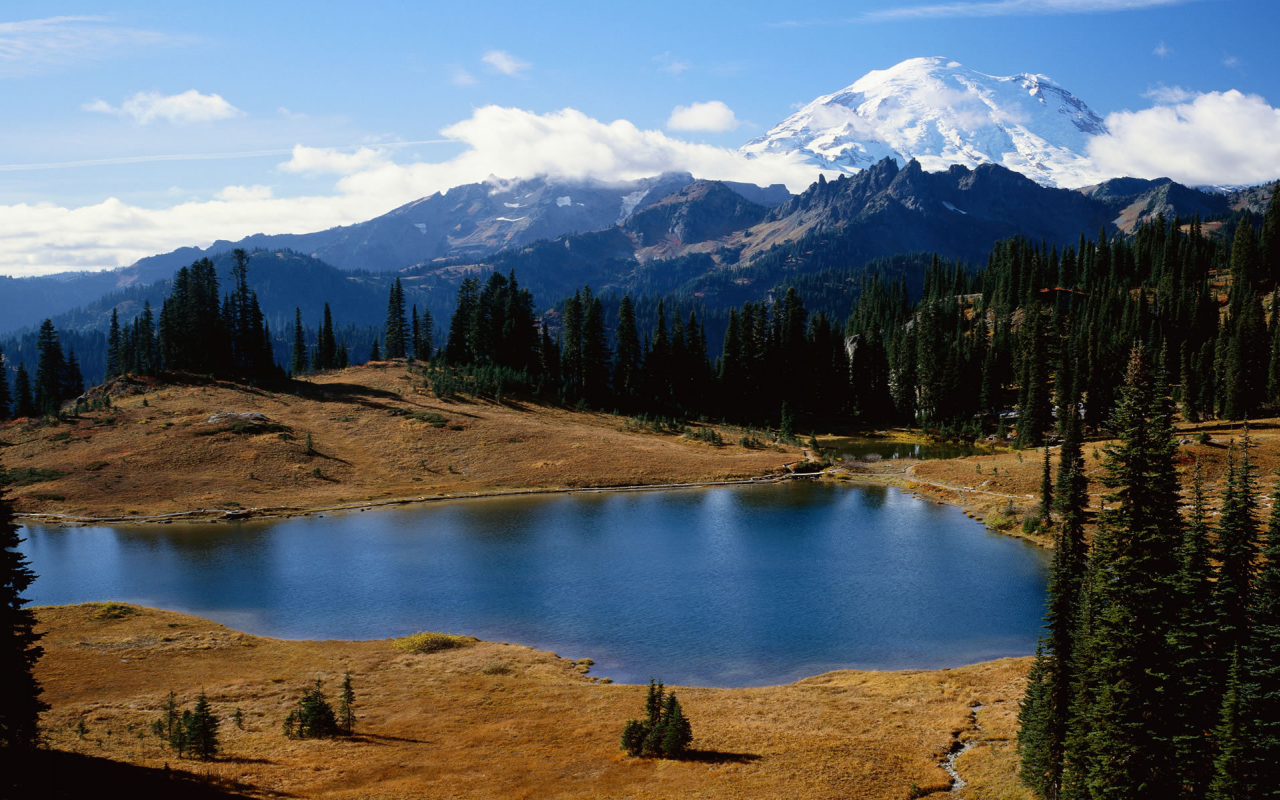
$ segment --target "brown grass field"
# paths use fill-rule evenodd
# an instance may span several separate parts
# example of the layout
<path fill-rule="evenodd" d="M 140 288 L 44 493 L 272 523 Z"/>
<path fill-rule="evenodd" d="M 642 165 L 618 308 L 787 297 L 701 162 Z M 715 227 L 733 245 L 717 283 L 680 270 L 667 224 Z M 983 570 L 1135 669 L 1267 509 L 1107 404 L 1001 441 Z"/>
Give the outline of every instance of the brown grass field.
<path fill-rule="evenodd" d="M 299 384 L 297 394 L 275 393 L 197 379 L 187 384 L 137 385 L 113 398 L 114 412 L 90 412 L 59 426 L 24 420 L 0 424 L 0 462 L 28 476 L 10 490 L 19 512 L 110 517 L 153 515 L 193 510 L 271 508 L 274 513 L 401 499 L 528 489 L 646 485 L 740 479 L 782 472 L 782 464 L 802 458 L 797 448 L 746 449 L 737 445 L 741 431 L 720 427 L 726 445 L 713 447 L 682 436 L 629 429 L 626 417 L 537 405 L 439 401 L 402 362 L 388 362 L 326 373 Z M 228 423 L 207 423 L 219 411 L 265 414 L 269 422 L 236 434 Z"/>
<path fill-rule="evenodd" d="M 641 714 L 644 687 L 598 683 L 572 661 L 522 646 L 488 642 L 422 655 L 401 654 L 389 641 L 285 641 L 245 635 L 197 617 L 132 606 L 89 604 L 38 609 L 46 652 L 37 669 L 52 709 L 43 718 L 50 745 L 59 754 L 103 758 L 132 768 L 115 777 L 119 791 L 168 764 L 170 774 L 253 797 L 398 798 L 850 798 L 898 800 L 948 789 L 951 780 L 938 764 L 957 740 L 979 742 L 959 760 L 968 785 L 958 798 L 1026 798 L 1015 782 L 1010 740 L 1027 659 L 1009 659 L 956 669 L 927 672 L 834 672 L 782 686 L 753 689 L 676 688 L 695 729 L 694 753 L 686 760 L 631 759 L 617 748 L 622 723 Z M 170 688 L 187 708 L 203 688 L 222 717 L 223 756 L 211 763 L 180 759 L 149 731 Z M 344 671 L 350 669 L 358 698 L 357 736 L 347 739 L 292 741 L 281 733 L 281 722 L 303 690 L 319 678 L 333 699 Z M 229 721 L 236 707 L 243 711 L 243 731 Z M 971 722 L 973 705 L 982 704 L 976 729 Z"/>

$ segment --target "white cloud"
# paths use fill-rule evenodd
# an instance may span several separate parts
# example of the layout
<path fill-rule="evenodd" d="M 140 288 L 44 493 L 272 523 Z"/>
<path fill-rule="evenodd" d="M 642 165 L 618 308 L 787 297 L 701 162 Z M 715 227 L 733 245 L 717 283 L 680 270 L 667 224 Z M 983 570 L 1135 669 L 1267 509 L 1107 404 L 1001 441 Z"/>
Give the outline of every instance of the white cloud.
<path fill-rule="evenodd" d="M 525 71 L 530 68 L 531 64 L 519 59 L 504 50 L 492 50 L 485 53 L 481 60 L 495 70 L 505 75 L 512 76 L 518 76 Z"/>
<path fill-rule="evenodd" d="M 777 27 L 800 27 L 820 25 L 902 21 L 911 20 L 968 17 L 973 18 L 1119 12 L 1180 5 L 1203 0 L 985 0 L 978 2 L 953 2 L 919 5 L 910 5 L 865 12 L 855 17 L 841 20 L 787 20 L 773 25 Z"/>
<path fill-rule="evenodd" d="M 1164 41 L 1161 41 L 1153 51 L 1153 54 L 1159 57 L 1163 58 L 1169 55 L 1173 52 L 1171 48 L 1168 47 Z"/>
<path fill-rule="evenodd" d="M 1232 91 L 1200 94 L 1177 103 L 1134 112 L 1126 111 L 1110 114 L 1105 121 L 1110 135 L 1095 137 L 1090 143 L 1088 152 L 1101 172 L 1147 178 L 1167 177 L 1190 185 L 1251 184 L 1280 178 L 1280 110 L 1271 106 L 1263 97 Z"/>
<path fill-rule="evenodd" d="M 219 200 L 232 201 L 249 201 L 270 199 L 273 195 L 272 187 L 261 185 L 244 186 L 240 185 L 226 186 L 214 194 L 215 198 Z"/>
<path fill-rule="evenodd" d="M 450 79 L 453 84 L 460 86 L 467 86 L 476 84 L 478 82 L 476 78 L 464 68 L 455 65 L 451 70 Z"/>
<path fill-rule="evenodd" d="M 312 174 L 327 174 L 348 175 L 368 169 L 375 164 L 383 161 L 383 151 L 362 146 L 354 152 L 348 153 L 336 148 L 318 148 L 298 145 L 293 148 L 291 160 L 280 165 L 280 169 L 289 172 Z"/>
<path fill-rule="evenodd" d="M 1145 92 L 1143 96 L 1150 99 L 1159 104 L 1172 104 L 1183 103 L 1196 97 L 1197 93 L 1179 86 L 1168 86 L 1160 85 Z"/>
<path fill-rule="evenodd" d="M 24 76 L 95 61 L 114 55 L 125 54 L 159 46 L 186 44 L 195 41 L 193 37 L 119 27 L 107 24 L 103 18 L 88 16 L 60 16 L 49 18 L 0 23 L 0 77 Z"/>
<path fill-rule="evenodd" d="M 690 68 L 690 63 L 673 55 L 669 50 L 657 56 L 654 56 L 654 61 L 658 63 L 658 69 L 674 76 L 679 76 Z"/>
<path fill-rule="evenodd" d="M 1230 55 L 1226 55 L 1222 61 L 1223 65 L 1229 68 L 1238 68 L 1242 63 L 1240 58 Z"/>
<path fill-rule="evenodd" d="M 179 94 L 163 95 L 157 92 L 139 92 L 125 99 L 118 108 L 100 99 L 96 99 L 82 106 L 83 110 L 98 113 L 105 113 L 131 119 L 140 124 L 146 125 L 160 119 L 175 123 L 209 122 L 239 116 L 244 113 L 233 106 L 218 94 L 203 94 L 193 89 Z"/>
<path fill-rule="evenodd" d="M 441 132 L 449 141 L 465 147 L 455 158 L 436 162 L 395 164 L 384 151 L 401 143 L 362 148 L 353 153 L 298 146 L 280 167 L 291 172 L 339 175 L 330 193 L 298 197 L 276 197 L 265 186 L 227 187 L 212 200 L 192 201 L 157 209 L 132 206 L 114 198 L 86 207 L 66 208 L 47 203 L 0 206 L 0 274 L 33 274 L 123 266 L 149 255 L 191 245 L 204 246 L 217 239 L 237 239 L 255 233 L 302 233 L 369 219 L 419 197 L 462 184 L 483 181 L 492 175 L 513 178 L 541 175 L 623 181 L 683 169 L 698 177 L 768 184 L 781 183 L 798 192 L 817 178 L 817 169 L 794 156 L 768 154 L 749 159 L 730 149 L 683 141 L 656 130 L 644 130 L 625 120 L 602 122 L 571 108 L 544 114 L 489 105 Z"/>
<path fill-rule="evenodd" d="M 726 132 L 736 129 L 740 124 L 732 109 L 720 100 L 699 103 L 695 102 L 688 106 L 676 106 L 669 118 L 666 126 L 668 130 L 691 131 Z"/>

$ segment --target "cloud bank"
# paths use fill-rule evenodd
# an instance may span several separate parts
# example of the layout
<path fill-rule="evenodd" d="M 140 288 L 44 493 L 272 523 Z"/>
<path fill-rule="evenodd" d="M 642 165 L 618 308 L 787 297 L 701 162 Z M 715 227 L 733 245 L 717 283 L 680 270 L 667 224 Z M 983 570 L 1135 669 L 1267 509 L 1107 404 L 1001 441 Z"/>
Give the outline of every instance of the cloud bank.
<path fill-rule="evenodd" d="M 736 129 L 739 125 L 739 121 L 730 107 L 722 101 L 711 101 L 707 102 L 695 102 L 688 106 L 676 106 L 669 118 L 666 126 L 668 130 L 691 131 L 726 132 Z"/>
<path fill-rule="evenodd" d="M 266 185 L 224 187 L 211 199 L 157 209 L 137 207 L 112 198 L 91 206 L 67 208 L 46 203 L 0 206 L 0 273 L 15 275 L 125 266 L 143 257 L 189 245 L 205 246 L 217 239 L 238 239 L 254 233 L 303 233 L 369 219 L 422 196 L 491 177 L 518 178 L 544 174 L 568 178 L 635 179 L 669 171 L 688 171 L 699 177 L 785 185 L 798 192 L 817 179 L 818 169 L 794 156 L 772 155 L 748 159 L 731 149 L 687 142 L 655 130 L 644 130 L 625 120 L 602 122 L 572 108 L 540 115 L 522 109 L 487 106 L 441 132 L 446 140 L 464 145 L 464 151 L 449 160 L 402 164 L 391 160 L 395 145 L 363 147 L 355 151 L 297 146 L 279 169 L 296 174 L 338 176 L 326 193 L 299 197 L 276 197 Z"/>
<path fill-rule="evenodd" d="M 144 126 L 160 119 L 173 123 L 209 122 L 239 116 L 244 113 L 233 106 L 218 94 L 203 94 L 193 89 L 182 93 L 168 96 L 155 92 L 139 92 L 124 100 L 117 108 L 99 98 L 82 106 L 85 111 L 115 115 L 132 120 Z"/>
<path fill-rule="evenodd" d="M 1235 90 L 1194 95 L 1176 86 L 1159 92 L 1157 99 L 1172 103 L 1135 112 L 1125 111 L 1110 114 L 1105 121 L 1110 134 L 1092 139 L 1088 153 L 1101 173 L 1149 178 L 1169 177 L 1178 182 L 1194 185 L 1231 185 L 1259 183 L 1280 178 L 1280 111 L 1260 96 L 1244 94 Z"/>

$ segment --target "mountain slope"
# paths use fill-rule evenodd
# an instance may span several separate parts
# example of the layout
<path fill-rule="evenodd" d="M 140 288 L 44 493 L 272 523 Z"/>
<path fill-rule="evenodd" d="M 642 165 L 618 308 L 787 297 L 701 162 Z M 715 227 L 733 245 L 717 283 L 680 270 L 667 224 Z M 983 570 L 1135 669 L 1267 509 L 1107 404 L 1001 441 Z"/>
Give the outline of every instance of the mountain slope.
<path fill-rule="evenodd" d="M 989 76 L 940 57 L 910 59 L 886 70 L 873 71 L 846 88 L 813 101 L 763 135 L 740 148 L 745 155 L 799 152 L 821 167 L 857 172 L 889 156 L 902 164 L 916 158 L 927 171 L 939 171 L 957 163 L 971 168 L 987 163 L 1001 164 L 1047 186 L 1080 187 L 1100 180 L 1085 154 L 1089 137 L 1105 132 L 1103 121 L 1084 102 L 1043 75 Z"/>

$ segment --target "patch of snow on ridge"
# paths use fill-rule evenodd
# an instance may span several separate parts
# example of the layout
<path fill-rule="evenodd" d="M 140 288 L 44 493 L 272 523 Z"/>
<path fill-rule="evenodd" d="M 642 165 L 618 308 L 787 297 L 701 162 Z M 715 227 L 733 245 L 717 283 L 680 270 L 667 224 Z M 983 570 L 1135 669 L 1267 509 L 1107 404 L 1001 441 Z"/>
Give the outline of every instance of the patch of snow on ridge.
<path fill-rule="evenodd" d="M 956 207 L 949 202 L 943 200 L 943 205 L 948 209 L 959 213 L 966 216 L 968 212 L 966 212 Z"/>
<path fill-rule="evenodd" d="M 568 206 L 572 204 L 571 196 L 563 196 L 556 198 L 556 207 L 563 207 Z"/>
<path fill-rule="evenodd" d="M 425 223 L 414 223 L 414 227 L 415 227 L 419 230 L 421 234 L 426 235 L 426 227 L 427 227 Z"/>
<path fill-rule="evenodd" d="M 523 207 L 518 203 L 512 203 L 504 202 L 503 205 L 508 208 L 518 208 Z"/>
<path fill-rule="evenodd" d="M 1086 155 L 1089 139 L 1107 131 L 1102 119 L 1076 97 L 1044 75 L 1026 74 L 1004 77 L 985 75 L 942 58 L 915 58 L 885 70 L 873 71 L 839 92 L 820 97 L 739 150 L 746 156 L 797 153 L 818 166 L 855 173 L 888 156 L 902 164 L 916 158 L 927 171 L 939 171 L 957 163 L 972 168 L 984 163 L 998 163 L 1048 186 L 1079 187 L 1103 181 Z"/>
<path fill-rule="evenodd" d="M 622 201 L 620 214 L 616 223 L 620 224 L 626 220 L 634 211 L 637 206 L 648 193 L 649 189 L 641 189 L 622 196 L 621 201 Z"/>
<path fill-rule="evenodd" d="M 495 217 L 496 221 L 514 222 L 519 221 L 526 219 L 526 217 L 517 218 Z"/>

